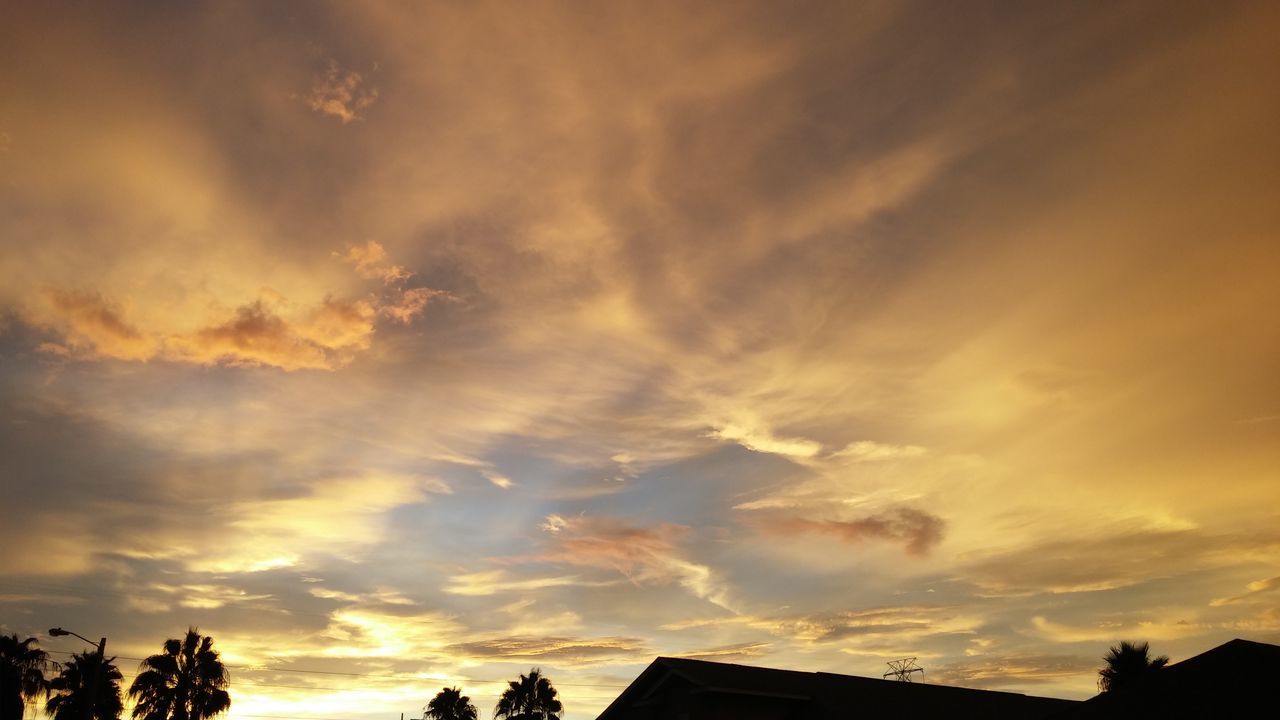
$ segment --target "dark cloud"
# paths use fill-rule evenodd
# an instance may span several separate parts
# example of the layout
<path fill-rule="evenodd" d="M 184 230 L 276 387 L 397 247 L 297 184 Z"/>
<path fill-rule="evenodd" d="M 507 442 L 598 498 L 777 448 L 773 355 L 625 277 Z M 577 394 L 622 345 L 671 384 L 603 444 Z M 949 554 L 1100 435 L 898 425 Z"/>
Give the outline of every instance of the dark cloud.
<path fill-rule="evenodd" d="M 812 533 L 833 535 L 844 540 L 855 542 L 877 540 L 901 543 L 908 553 L 915 555 L 925 555 L 942 541 L 946 524 L 941 518 L 916 508 L 900 507 L 886 510 L 864 517 L 851 520 L 821 520 L 788 516 L 776 516 L 770 519 L 759 521 L 767 531 L 785 534 Z"/>
<path fill-rule="evenodd" d="M 762 657 L 768 654 L 772 643 L 766 642 L 745 642 L 735 644 L 704 648 L 676 653 L 671 656 L 715 662 L 737 662 Z"/>
<path fill-rule="evenodd" d="M 559 637 L 533 637 L 523 636 L 462 643 L 450 646 L 450 650 L 461 656 L 485 660 L 503 660 L 529 662 L 559 663 L 570 665 L 647 659 L 654 654 L 640 638 L 611 637 L 593 638 Z"/>

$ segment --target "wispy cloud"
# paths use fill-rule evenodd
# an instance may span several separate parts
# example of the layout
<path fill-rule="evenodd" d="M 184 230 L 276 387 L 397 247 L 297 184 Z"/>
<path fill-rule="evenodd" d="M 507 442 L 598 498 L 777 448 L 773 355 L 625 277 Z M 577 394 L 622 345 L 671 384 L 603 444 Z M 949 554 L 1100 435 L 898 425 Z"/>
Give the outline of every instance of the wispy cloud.
<path fill-rule="evenodd" d="M 467 642 L 449 646 L 449 651 L 466 658 L 539 663 L 553 663 L 572 666 L 631 661 L 645 661 L 652 657 L 652 651 L 640 638 L 611 637 L 589 638 L 561 637 L 505 637 L 496 639 Z"/>
<path fill-rule="evenodd" d="M 741 615 L 681 621 L 665 624 L 664 629 L 681 630 L 709 627 L 728 627 L 739 626 L 765 631 L 772 635 L 797 640 L 809 645 L 841 643 L 848 647 L 857 647 L 864 643 L 877 643 L 888 637 L 901 639 L 918 638 L 936 634 L 961 633 L 971 632 L 981 624 L 981 620 L 957 607 L 936 605 L 906 605 L 897 607 L 877 607 L 818 614 Z"/>
<path fill-rule="evenodd" d="M 712 437 L 737 443 L 748 449 L 760 452 L 803 458 L 812 457 L 820 452 L 822 448 L 821 444 L 804 438 L 778 438 L 770 432 L 736 424 L 730 424 L 713 431 Z"/>
<path fill-rule="evenodd" d="M 1056 622 L 1042 616 L 1032 617 L 1029 633 L 1042 638 L 1062 643 L 1097 642 L 1112 642 L 1118 639 L 1142 638 L 1150 640 L 1169 640 L 1206 634 L 1213 629 L 1211 625 L 1187 619 L 1166 619 L 1136 620 L 1127 622 L 1107 621 L 1092 625 L 1074 625 Z"/>
<path fill-rule="evenodd" d="M 1280 550 L 1280 537 L 1273 533 L 1235 533 L 1207 532 L 1197 529 L 1130 528 L 1103 527 L 1090 537 L 1056 539 L 1003 552 L 968 558 L 962 566 L 964 577 L 994 593 L 1071 593 L 1110 590 L 1177 575 L 1190 566 L 1203 568 L 1235 563 L 1243 556 L 1274 557 Z"/>
<path fill-rule="evenodd" d="M 771 646 L 770 642 L 745 642 L 676 653 L 672 656 L 677 657 L 717 662 L 739 662 L 767 655 Z"/>
<path fill-rule="evenodd" d="M 724 607 L 730 607 L 729 589 L 709 566 L 688 559 L 681 546 L 690 533 L 689 527 L 666 523 L 647 527 L 633 526 L 615 518 L 549 515 L 541 526 L 549 535 L 548 548 L 536 558 L 553 563 L 616 570 L 634 583 L 677 583 L 698 597 Z"/>
<path fill-rule="evenodd" d="M 616 584 L 616 581 L 595 581 L 573 576 L 518 578 L 511 577 L 504 569 L 463 574 L 451 577 L 443 589 L 447 593 L 469 596 L 484 596 L 507 592 L 526 592 L 548 588 L 573 586 L 600 587 Z"/>
<path fill-rule="evenodd" d="M 871 462 L 915 458 L 925 454 L 925 448 L 914 445 L 895 445 L 863 440 L 851 443 L 842 449 L 833 453 L 833 457 L 840 458 L 847 458 L 856 462 Z"/>
<path fill-rule="evenodd" d="M 1028 654 L 994 654 L 973 660 L 928 667 L 929 681 L 941 684 L 980 688 L 1006 688 L 1014 685 L 1051 683 L 1080 678 L 1094 679 L 1101 663 L 1100 659 L 1087 656 L 1062 654 L 1052 655 Z"/>
<path fill-rule="evenodd" d="M 1280 576 L 1249 582 L 1246 587 L 1247 592 L 1239 595 L 1217 598 L 1209 602 L 1210 606 L 1217 607 L 1256 600 L 1261 596 L 1280 590 Z"/>
<path fill-rule="evenodd" d="M 383 516 L 387 511 L 409 504 L 426 502 L 432 494 L 447 494 L 451 489 L 437 480 L 409 475 L 372 473 L 314 481 L 300 496 L 278 499 L 270 498 L 239 502 L 228 509 L 229 541 L 218 545 L 190 549 L 187 564 L 194 569 L 225 573 L 257 572 L 296 565 L 305 553 L 324 552 L 356 559 L 360 551 L 381 541 L 388 533 Z"/>

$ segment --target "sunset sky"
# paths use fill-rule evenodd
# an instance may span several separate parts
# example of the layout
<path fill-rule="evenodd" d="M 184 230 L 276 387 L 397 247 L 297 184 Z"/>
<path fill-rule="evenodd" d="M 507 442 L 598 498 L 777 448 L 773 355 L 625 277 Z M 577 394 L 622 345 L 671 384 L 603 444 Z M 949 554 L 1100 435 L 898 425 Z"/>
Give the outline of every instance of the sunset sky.
<path fill-rule="evenodd" d="M 591 719 L 658 654 L 880 677 L 888 660 L 917 655 L 929 681 L 1075 698 L 1090 696 L 1107 645 L 1135 638 L 1178 660 L 1235 637 L 1280 643 L 1280 3 L 1268 2 L 908 2 L 20 3 L 5 8 L 0 39 L 0 632 L 37 636 L 48 651 L 80 651 L 78 640 L 46 636 L 55 624 L 107 642 L 125 674 L 191 624 L 212 635 L 233 672 L 231 720 L 267 717 L 379 720 L 413 717 L 442 685 L 459 685 L 489 718 L 502 683 L 537 665 L 559 689 L 571 720 Z"/>

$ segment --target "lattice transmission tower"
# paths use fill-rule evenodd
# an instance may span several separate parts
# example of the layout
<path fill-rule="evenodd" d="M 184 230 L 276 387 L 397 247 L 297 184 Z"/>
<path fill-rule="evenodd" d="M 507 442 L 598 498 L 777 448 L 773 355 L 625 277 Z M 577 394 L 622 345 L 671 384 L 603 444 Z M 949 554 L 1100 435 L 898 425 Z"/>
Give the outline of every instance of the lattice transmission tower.
<path fill-rule="evenodd" d="M 891 668 L 881 676 L 886 679 L 893 675 L 898 681 L 908 682 L 913 682 L 913 673 L 920 673 L 920 679 L 923 680 L 924 668 L 917 664 L 917 657 L 912 657 L 888 662 L 886 664 Z"/>

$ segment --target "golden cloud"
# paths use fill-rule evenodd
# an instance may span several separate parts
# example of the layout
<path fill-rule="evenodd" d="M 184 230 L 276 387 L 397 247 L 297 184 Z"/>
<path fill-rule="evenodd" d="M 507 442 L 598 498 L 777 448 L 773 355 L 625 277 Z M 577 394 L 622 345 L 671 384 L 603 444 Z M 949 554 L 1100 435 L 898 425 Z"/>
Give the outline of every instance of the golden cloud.
<path fill-rule="evenodd" d="M 728 424 L 712 432 L 712 437 L 738 443 L 744 447 L 754 451 L 803 458 L 815 456 L 822 450 L 822 444 L 803 438 L 779 438 L 767 431 L 736 424 Z"/>
<path fill-rule="evenodd" d="M 615 581 L 592 581 L 575 576 L 541 577 L 517 579 L 511 577 L 504 569 L 463 574 L 451 577 L 442 590 L 447 593 L 470 596 L 485 596 L 514 591 L 525 592 L 547 588 L 573 586 L 601 587 L 615 584 Z"/>
<path fill-rule="evenodd" d="M 1119 638 L 1140 638 L 1152 640 L 1169 640 L 1206 634 L 1214 629 L 1214 625 L 1183 617 L 1166 611 L 1164 618 L 1123 621 L 1106 621 L 1091 625 L 1075 625 L 1056 622 L 1042 616 L 1033 617 L 1028 632 L 1036 637 L 1062 643 L 1091 642 L 1112 642 Z"/>
<path fill-rule="evenodd" d="M 1250 533 L 1214 532 L 1197 529 L 1167 529 L 1155 528 L 1123 529 L 1097 528 L 1093 536 L 1049 540 L 1004 552 L 975 554 L 964 559 L 961 575 L 990 594 L 1070 593 L 1106 590 L 1129 586 L 1159 578 L 1173 577 L 1194 570 L 1235 565 L 1253 558 L 1274 562 L 1280 554 L 1280 536 L 1270 532 Z"/>
<path fill-rule="evenodd" d="M 871 462 L 904 459 L 920 457 L 926 453 L 926 448 L 914 445 L 897 445 L 868 441 L 857 441 L 836 452 L 831 456 L 837 458 L 847 458 L 856 462 Z"/>
<path fill-rule="evenodd" d="M 307 554 L 322 552 L 353 558 L 364 549 L 381 541 L 388 532 L 384 517 L 386 512 L 406 504 L 425 502 L 433 494 L 449 494 L 450 488 L 438 480 L 411 475 L 388 473 L 368 473 L 363 475 L 325 479 L 311 483 L 304 494 L 297 497 L 234 502 L 225 512 L 228 524 L 227 541 L 191 551 L 185 562 L 190 569 L 223 573 L 259 571 L 295 565 Z"/>
<path fill-rule="evenodd" d="M 1213 599 L 1209 604 L 1214 607 L 1258 600 L 1258 596 L 1280 590 L 1280 576 L 1249 582 L 1246 587 L 1247 592 L 1240 595 Z"/>

